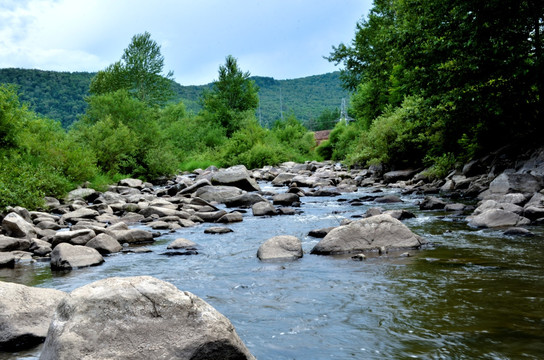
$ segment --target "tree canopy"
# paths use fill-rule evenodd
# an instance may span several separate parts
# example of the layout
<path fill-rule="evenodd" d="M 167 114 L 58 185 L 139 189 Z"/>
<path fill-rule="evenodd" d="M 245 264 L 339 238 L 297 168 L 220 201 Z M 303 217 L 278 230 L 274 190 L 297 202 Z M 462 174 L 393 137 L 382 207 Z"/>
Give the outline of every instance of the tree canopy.
<path fill-rule="evenodd" d="M 161 53 L 159 45 L 153 40 L 148 32 L 133 36 L 130 44 L 124 51 L 121 60 L 110 65 L 104 70 L 98 72 L 91 82 L 90 87 L 90 93 L 97 95 L 124 89 L 137 99 L 149 105 L 164 105 L 173 95 L 171 82 L 173 78 L 173 71 L 163 74 L 164 58 Z"/>
<path fill-rule="evenodd" d="M 202 101 L 204 110 L 210 113 L 219 124 L 227 130 L 227 136 L 231 136 L 233 132 L 240 128 L 240 114 L 246 111 L 255 111 L 259 103 L 258 96 L 258 89 L 253 80 L 250 79 L 250 73 L 242 71 L 237 65 L 237 61 L 232 55 L 226 57 L 226 63 L 219 67 L 218 75 L 218 80 L 214 81 L 211 91 L 204 92 Z"/>

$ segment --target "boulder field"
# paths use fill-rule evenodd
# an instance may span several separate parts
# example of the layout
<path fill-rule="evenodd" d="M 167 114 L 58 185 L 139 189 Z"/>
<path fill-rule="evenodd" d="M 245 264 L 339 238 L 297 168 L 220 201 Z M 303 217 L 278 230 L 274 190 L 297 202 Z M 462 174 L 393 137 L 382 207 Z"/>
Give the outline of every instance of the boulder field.
<path fill-rule="evenodd" d="M 20 207 L 9 207 L 0 217 L 0 267 L 12 268 L 32 259 L 50 261 L 52 271 L 76 271 L 80 267 L 99 266 L 105 261 L 116 261 L 110 255 L 119 252 L 136 252 L 153 251 L 140 246 L 154 243 L 161 234 L 205 223 L 218 224 L 208 230 L 209 236 L 217 236 L 230 231 L 227 224 L 240 223 L 250 216 L 268 217 L 293 215 L 299 213 L 305 197 L 334 197 L 363 188 L 376 189 L 369 195 L 349 200 L 352 206 L 369 206 L 360 219 L 343 219 L 338 227 L 323 228 L 319 223 L 309 235 L 322 239 L 310 250 L 311 255 L 352 254 L 355 261 L 365 259 L 368 253 L 386 253 L 390 250 L 418 249 L 427 243 L 424 238 L 410 230 L 402 221 L 417 215 L 394 206 L 403 202 L 400 196 L 380 194 L 383 188 L 396 188 L 399 195 L 415 195 L 420 197 L 419 210 L 439 215 L 450 212 L 463 216 L 470 227 L 502 229 L 506 242 L 510 236 L 529 236 L 533 233 L 526 228 L 544 224 L 544 150 L 530 155 L 523 161 L 505 161 L 499 154 L 470 162 L 442 179 L 432 179 L 419 169 L 385 171 L 379 166 L 363 169 L 348 169 L 341 165 L 328 162 L 288 163 L 249 171 L 243 165 L 225 169 L 210 168 L 177 175 L 158 186 L 136 179 L 123 179 L 103 192 L 82 188 L 74 190 L 63 199 L 46 198 L 46 209 L 32 212 Z M 210 341 L 185 333 L 206 331 L 197 329 L 196 317 L 165 337 L 169 343 L 144 343 L 136 329 L 134 347 L 123 349 L 135 359 L 136 350 L 156 351 L 163 357 L 170 357 L 170 348 L 193 358 L 204 358 L 227 351 L 221 358 L 252 358 L 234 332 L 231 324 L 191 294 L 182 292 L 153 278 L 107 279 L 102 283 L 76 290 L 68 296 L 62 292 L 38 293 L 49 290 L 22 287 L 0 282 L 0 329 L 5 330 L 0 336 L 1 346 L 9 352 L 31 347 L 45 340 L 45 330 L 56 307 L 55 320 L 51 324 L 42 359 L 80 358 L 106 338 L 92 337 L 69 321 L 73 318 L 85 323 L 100 322 L 101 305 L 98 300 L 112 287 L 111 296 L 127 296 L 135 306 L 128 311 L 124 320 L 117 314 L 115 327 L 103 327 L 106 337 L 123 328 L 123 321 L 158 325 L 168 315 L 197 313 L 224 328 Z M 300 240 L 289 233 L 264 240 L 256 251 L 260 261 L 295 261 L 304 255 Z M 189 239 L 180 238 L 170 244 L 164 255 L 198 255 L 202 245 L 196 244 Z M 113 351 L 122 339 L 109 336 L 111 350 L 105 350 L 92 359 L 106 358 L 107 351 Z M 78 301 L 86 302 L 82 307 L 96 319 L 82 319 Z M 263 192 L 261 182 L 268 182 L 280 190 Z M 107 298 L 113 312 L 120 302 L 115 298 Z M 64 332 L 73 328 L 76 332 L 63 339 Z M 172 299 L 162 299 L 157 293 L 168 294 Z M 23 306 L 17 297 L 28 299 Z M 192 311 L 184 305 L 196 306 Z M 202 323 L 205 329 L 213 325 Z M 158 358 L 147 353 L 146 358 Z"/>

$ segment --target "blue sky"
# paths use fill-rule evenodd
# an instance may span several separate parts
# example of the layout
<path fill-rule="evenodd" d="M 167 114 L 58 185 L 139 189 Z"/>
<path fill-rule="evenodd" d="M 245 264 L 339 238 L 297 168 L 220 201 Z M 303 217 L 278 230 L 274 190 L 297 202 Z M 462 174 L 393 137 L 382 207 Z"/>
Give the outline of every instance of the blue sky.
<path fill-rule="evenodd" d="M 368 14 L 373 0 L 155 0 L 0 0 L 0 68 L 14 67 L 61 71 L 97 71 L 118 60 L 134 35 L 148 31 L 161 48 L 165 61 L 165 70 L 173 70 L 175 79 L 183 85 L 200 85 L 216 80 L 218 68 L 229 54 L 237 58 L 239 66 L 253 75 L 270 76 L 279 79 L 288 79 L 326 73 L 340 69 L 322 58 L 329 54 L 333 45 L 350 42 L 354 36 L 356 23 Z"/>

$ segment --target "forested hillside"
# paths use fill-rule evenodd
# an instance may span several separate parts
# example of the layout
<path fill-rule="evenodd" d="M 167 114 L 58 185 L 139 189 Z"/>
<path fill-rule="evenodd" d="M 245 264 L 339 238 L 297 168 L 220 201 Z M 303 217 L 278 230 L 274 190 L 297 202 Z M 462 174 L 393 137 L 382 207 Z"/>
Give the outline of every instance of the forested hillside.
<path fill-rule="evenodd" d="M 257 116 L 263 126 L 268 127 L 281 118 L 281 106 L 282 104 L 284 118 L 289 115 L 293 115 L 309 128 L 315 129 L 317 119 L 324 111 L 329 112 L 339 108 L 343 97 L 349 99 L 349 93 L 341 87 L 339 71 L 327 74 L 289 80 L 276 80 L 272 78 L 255 76 L 251 77 L 259 88 L 260 109 L 257 110 Z M 91 80 L 97 73 L 79 72 L 60 72 L 9 68 L 11 69 L 0 69 L 0 83 L 11 83 L 19 86 L 20 100 L 29 104 L 32 110 L 51 119 L 59 120 L 65 129 L 84 113 L 87 105 L 84 99 L 89 95 L 89 87 Z M 183 86 L 173 81 L 172 85 L 175 95 L 172 101 L 183 101 L 188 111 L 197 114 L 201 109 L 200 98 L 204 90 L 211 88 L 211 84 L 196 86 Z M 325 127 L 331 127 L 335 125 L 330 121 Z"/>

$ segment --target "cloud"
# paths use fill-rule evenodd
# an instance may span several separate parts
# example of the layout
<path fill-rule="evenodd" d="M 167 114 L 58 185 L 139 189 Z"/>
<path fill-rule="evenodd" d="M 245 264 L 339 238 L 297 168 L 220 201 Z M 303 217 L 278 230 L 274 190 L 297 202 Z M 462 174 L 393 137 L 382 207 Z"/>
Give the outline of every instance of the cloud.
<path fill-rule="evenodd" d="M 369 10 L 371 1 L 345 0 L 341 1 L 315 0 L 210 0 L 188 1 L 165 0 L 153 2 L 141 0 L 98 0 L 84 1 L 62 0 L 27 0 L 23 1 L 3 1 L 0 5 L 0 67 L 16 67 L 71 71 L 97 71 L 118 60 L 133 35 L 149 31 L 156 42 L 161 44 L 167 70 L 173 70 L 177 80 L 184 84 L 199 84 L 212 81 L 216 77 L 218 67 L 229 53 L 238 58 L 241 67 L 255 75 L 290 78 L 317 74 L 334 70 L 334 66 L 322 58 L 330 52 L 332 45 L 351 41 L 357 20 Z"/>

